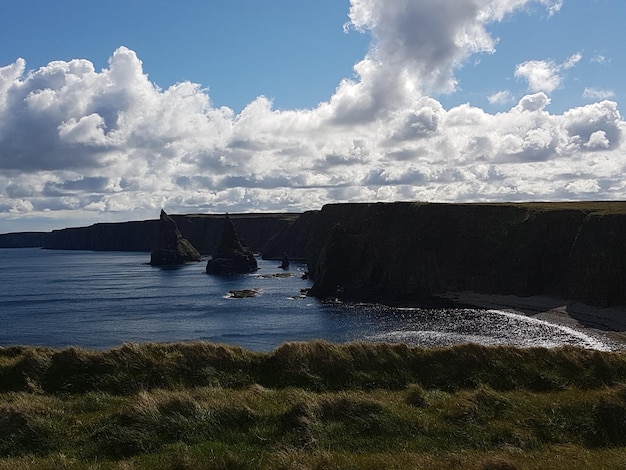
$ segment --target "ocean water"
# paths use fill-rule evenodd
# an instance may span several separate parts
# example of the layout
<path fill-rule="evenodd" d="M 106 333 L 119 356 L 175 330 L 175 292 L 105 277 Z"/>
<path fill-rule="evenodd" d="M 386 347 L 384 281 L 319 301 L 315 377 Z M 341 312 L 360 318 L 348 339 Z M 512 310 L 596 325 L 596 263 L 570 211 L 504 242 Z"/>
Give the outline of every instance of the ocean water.
<path fill-rule="evenodd" d="M 431 347 L 470 342 L 492 345 L 499 344 L 554 347 L 567 344 L 602 350 L 615 349 L 606 339 L 520 315 L 494 310 L 392 308 L 378 305 L 327 303 L 302 295 L 301 290 L 311 286 L 310 281 L 300 279 L 307 267 L 295 262 L 287 272 L 278 268 L 279 262 L 258 259 L 260 270 L 252 274 L 222 277 L 205 275 L 206 261 L 167 269 L 148 265 L 150 253 L 62 251 L 29 248 L 25 249 L 0 249 L 0 346 L 19 345 L 35 345 L 59 348 L 73 346 L 106 350 L 130 342 L 171 342 L 200 340 L 240 346 L 257 351 L 270 351 L 285 342 L 319 339 L 335 342 L 361 341 L 382 342 L 400 342 Z M 237 298 L 230 293 L 244 289 L 256 291 L 256 297 Z"/>

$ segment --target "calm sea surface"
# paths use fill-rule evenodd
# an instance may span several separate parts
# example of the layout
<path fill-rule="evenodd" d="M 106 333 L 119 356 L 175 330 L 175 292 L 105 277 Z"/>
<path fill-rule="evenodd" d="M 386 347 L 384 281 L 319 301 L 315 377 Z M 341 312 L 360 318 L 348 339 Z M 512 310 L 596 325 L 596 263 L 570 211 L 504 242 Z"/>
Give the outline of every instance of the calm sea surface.
<path fill-rule="evenodd" d="M 300 295 L 301 289 L 310 287 L 311 283 L 300 278 L 306 266 L 292 263 L 291 269 L 285 272 L 278 268 L 278 262 L 259 260 L 260 270 L 253 274 L 224 277 L 209 276 L 204 273 L 205 262 L 170 269 L 148 266 L 150 253 L 68 251 L 30 249 L 0 249 L 0 346 L 17 345 L 37 345 L 55 347 L 77 346 L 95 349 L 108 349 L 129 342 L 167 342 L 201 340 L 242 346 L 255 351 L 270 351 L 285 342 L 318 339 L 339 342 L 358 340 L 396 342 L 428 346 L 440 346 L 466 342 L 550 347 L 568 344 L 603 350 L 612 349 L 607 340 L 519 315 L 492 310 L 452 309 L 400 309 L 371 305 L 348 305 L 321 302 Z M 228 292 L 254 288 L 259 294 L 252 298 L 232 298 Z"/>

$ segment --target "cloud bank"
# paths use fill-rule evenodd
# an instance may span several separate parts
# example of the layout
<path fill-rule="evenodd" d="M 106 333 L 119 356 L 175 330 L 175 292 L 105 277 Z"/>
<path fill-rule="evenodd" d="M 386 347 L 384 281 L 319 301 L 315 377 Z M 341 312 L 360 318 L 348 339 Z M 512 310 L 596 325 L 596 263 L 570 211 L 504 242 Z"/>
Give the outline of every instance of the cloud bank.
<path fill-rule="evenodd" d="M 623 134 L 624 124 L 616 103 L 605 99 L 555 115 L 548 112 L 549 94 L 561 85 L 560 76 L 582 59 L 577 52 L 561 65 L 548 60 L 525 62 L 509 73 L 528 81 L 529 93 L 504 112 L 493 114 L 467 104 L 445 110 L 433 94 L 452 91 L 458 86 L 454 73 L 471 55 L 496 53 L 497 39 L 488 34 L 487 25 L 532 5 L 540 5 L 548 15 L 557 14 L 562 2 L 554 0 L 401 0 L 391 3 L 380 0 L 352 0 L 347 27 L 371 33 L 372 41 L 368 55 L 354 66 L 355 76 L 338 84 L 335 94 L 314 109 L 275 111 L 270 100 L 260 96 L 236 115 L 230 108 L 212 106 L 208 90 L 187 81 L 163 90 L 150 81 L 137 54 L 123 46 L 114 51 L 106 68 L 97 72 L 89 60 L 56 61 L 28 73 L 24 59 L 0 68 L 0 220 L 5 222 L 32 217 L 73 217 L 76 221 L 123 220 L 157 216 L 160 207 L 172 212 L 275 211 L 312 209 L 329 202 L 410 200 L 433 201 L 503 201 L 569 199 L 625 199 L 626 186 L 621 176 L 626 169 Z M 588 87 L 586 98 L 610 98 L 611 94 Z M 510 93 L 502 91 L 490 97 L 495 103 L 511 102 Z"/>

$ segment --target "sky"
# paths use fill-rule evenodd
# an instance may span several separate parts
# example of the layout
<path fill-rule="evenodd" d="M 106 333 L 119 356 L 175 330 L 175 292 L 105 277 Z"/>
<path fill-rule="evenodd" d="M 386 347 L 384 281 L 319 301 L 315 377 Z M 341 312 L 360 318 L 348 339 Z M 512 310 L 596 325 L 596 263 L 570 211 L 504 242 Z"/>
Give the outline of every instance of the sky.
<path fill-rule="evenodd" d="M 336 202 L 413 201 L 446 202 L 626 200 L 626 126 L 620 110 L 626 91 L 626 56 L 621 49 L 626 3 L 622 0 L 246 0 L 60 0 L 6 0 L 0 22 L 0 233 L 53 229 L 97 223 L 157 218 L 162 207 L 169 213 L 300 212 Z"/>

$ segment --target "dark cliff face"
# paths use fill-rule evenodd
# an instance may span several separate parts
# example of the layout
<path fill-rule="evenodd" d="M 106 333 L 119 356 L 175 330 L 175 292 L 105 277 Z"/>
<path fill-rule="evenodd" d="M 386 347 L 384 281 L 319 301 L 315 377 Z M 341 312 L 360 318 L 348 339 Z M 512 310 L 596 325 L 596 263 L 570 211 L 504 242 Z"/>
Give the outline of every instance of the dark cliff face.
<path fill-rule="evenodd" d="M 18 233 L 14 233 L 0 234 L 0 248 L 22 248 L 41 247 L 45 246 L 47 240 L 50 232 L 20 232 Z"/>
<path fill-rule="evenodd" d="M 50 233 L 44 248 L 51 249 L 76 250 L 111 251 L 140 251 L 149 252 L 158 246 L 159 226 L 159 220 L 148 220 L 119 223 L 100 223 L 85 227 L 68 228 L 59 230 L 55 230 Z"/>
<path fill-rule="evenodd" d="M 307 211 L 300 216 L 271 238 L 262 249 L 263 259 L 267 259 L 282 260 L 285 254 L 291 259 L 298 260 L 306 260 L 308 257 L 308 248 L 315 239 L 316 228 L 319 211 Z"/>
<path fill-rule="evenodd" d="M 424 300 L 441 293 L 467 290 L 482 293 L 511 294 L 521 296 L 544 294 L 579 300 L 587 303 L 605 306 L 626 304 L 626 203 L 446 204 L 395 203 L 391 204 L 345 204 L 325 206 L 318 216 L 307 251 L 310 274 L 315 281 L 312 294 L 321 297 L 337 296 L 361 300 Z"/>
<path fill-rule="evenodd" d="M 265 246 L 270 239 L 297 219 L 300 214 L 290 213 L 279 213 L 271 214 L 229 214 L 241 242 L 254 252 L 263 252 Z M 177 223 L 182 234 L 203 254 L 212 254 L 215 248 L 219 243 L 223 227 L 224 215 L 193 215 L 171 216 Z"/>
<path fill-rule="evenodd" d="M 49 232 L 43 242 L 43 247 L 51 249 L 110 251 L 137 251 L 150 252 L 158 246 L 159 220 L 147 220 L 121 223 L 101 223 L 86 227 L 70 228 Z M 230 216 L 242 240 L 254 251 L 261 251 L 270 239 L 298 218 L 299 214 L 234 214 Z M 223 215 L 189 214 L 191 215 L 171 215 L 182 235 L 186 239 L 202 254 L 211 254 L 218 243 L 223 223 Z"/>

